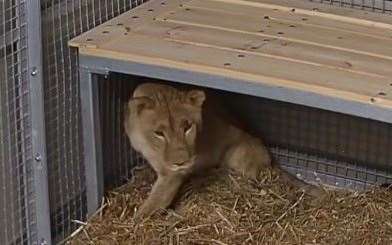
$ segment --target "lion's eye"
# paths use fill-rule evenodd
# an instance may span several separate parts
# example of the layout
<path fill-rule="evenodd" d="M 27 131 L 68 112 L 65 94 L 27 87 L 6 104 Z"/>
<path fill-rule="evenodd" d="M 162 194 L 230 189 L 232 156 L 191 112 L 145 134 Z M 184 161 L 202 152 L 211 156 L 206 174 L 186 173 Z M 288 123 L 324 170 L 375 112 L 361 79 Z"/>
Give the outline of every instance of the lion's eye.
<path fill-rule="evenodd" d="M 187 133 L 190 131 L 193 125 L 194 124 L 192 124 L 188 121 L 187 120 L 184 124 L 184 132 Z"/>
<path fill-rule="evenodd" d="M 159 138 L 164 138 L 164 133 L 161 131 L 155 130 L 157 131 L 154 131 L 155 136 L 157 136 Z"/>

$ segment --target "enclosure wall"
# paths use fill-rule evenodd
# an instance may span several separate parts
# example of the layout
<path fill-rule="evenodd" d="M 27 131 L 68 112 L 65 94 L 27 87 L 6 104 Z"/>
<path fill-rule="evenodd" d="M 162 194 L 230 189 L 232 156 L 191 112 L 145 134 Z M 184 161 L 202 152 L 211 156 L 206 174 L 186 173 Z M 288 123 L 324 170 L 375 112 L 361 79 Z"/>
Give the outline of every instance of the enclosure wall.
<path fill-rule="evenodd" d="M 35 244 L 39 241 L 50 243 L 48 207 L 48 196 L 44 133 L 42 84 L 41 73 L 42 63 L 40 50 L 41 36 L 39 25 L 40 17 L 39 1 L 12 0 L 0 2 L 0 140 L 0 244 Z"/>
<path fill-rule="evenodd" d="M 0 33 L 1 37 L 0 46 L 0 160 L 0 184 L 2 188 L 0 190 L 0 228 L 0 243 L 4 244 L 19 243 L 34 238 L 35 231 L 30 229 L 28 209 L 26 200 L 28 190 L 33 193 L 32 186 L 31 163 L 32 159 L 31 144 L 31 130 L 30 111 L 28 107 L 28 99 L 29 93 L 28 86 L 28 82 L 26 78 L 27 66 L 27 52 L 26 19 L 19 13 L 26 10 L 24 1 L 1 1 L 0 6 L 2 19 L 0 25 Z M 31 221 L 31 225 L 34 225 L 34 221 Z"/>
<path fill-rule="evenodd" d="M 55 243 L 67 237 L 79 225 L 72 220 L 84 220 L 86 215 L 86 195 L 83 156 L 81 119 L 79 89 L 79 83 L 77 57 L 75 50 L 70 50 L 66 43 L 72 38 L 142 3 L 144 1 L 128 0 L 93 0 L 89 1 L 75 0 L 41 0 L 41 6 L 43 37 L 45 110 L 46 132 L 47 150 L 49 177 L 52 232 Z"/>

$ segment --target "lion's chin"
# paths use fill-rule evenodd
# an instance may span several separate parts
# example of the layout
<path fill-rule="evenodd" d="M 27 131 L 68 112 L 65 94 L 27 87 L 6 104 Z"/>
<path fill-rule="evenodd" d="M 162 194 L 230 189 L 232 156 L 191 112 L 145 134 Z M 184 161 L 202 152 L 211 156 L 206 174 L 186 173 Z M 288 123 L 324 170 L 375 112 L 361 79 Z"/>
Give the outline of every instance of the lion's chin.
<path fill-rule="evenodd" d="M 191 163 L 186 163 L 182 165 L 172 165 L 170 166 L 170 170 L 177 172 L 182 171 L 184 171 L 189 169 L 194 165 Z"/>
<path fill-rule="evenodd" d="M 173 164 L 169 167 L 171 171 L 177 172 L 189 170 L 188 169 L 192 168 L 192 166 L 193 166 L 195 162 L 196 156 L 193 157 L 189 160 L 191 161 L 186 162 L 183 164 L 179 165 Z"/>
<path fill-rule="evenodd" d="M 170 168 L 170 170 L 177 172 L 182 171 L 188 170 L 191 166 L 189 163 L 189 165 L 187 164 L 185 165 L 179 165 L 181 166 L 177 165 L 172 165 Z"/>

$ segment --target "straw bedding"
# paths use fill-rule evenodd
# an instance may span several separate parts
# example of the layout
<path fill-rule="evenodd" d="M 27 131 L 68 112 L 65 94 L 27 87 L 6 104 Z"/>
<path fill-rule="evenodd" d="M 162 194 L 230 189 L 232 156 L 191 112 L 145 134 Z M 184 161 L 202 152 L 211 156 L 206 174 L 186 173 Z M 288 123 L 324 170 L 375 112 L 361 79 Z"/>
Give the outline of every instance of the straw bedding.
<path fill-rule="evenodd" d="M 108 193 L 102 207 L 90 221 L 84 224 L 66 243 L 73 244 L 209 244 L 373 244 L 392 244 L 392 194 L 388 188 L 372 190 L 366 193 L 330 192 L 319 198 L 312 198 L 281 182 L 276 174 L 266 171 L 259 182 L 252 182 L 232 173 L 221 170 L 215 170 L 193 179 L 183 187 L 172 207 L 166 211 L 162 210 L 140 224 L 135 225 L 132 218 L 136 209 L 147 196 L 155 177 L 153 171 L 146 166 L 144 169 L 138 170 L 130 183 Z"/>

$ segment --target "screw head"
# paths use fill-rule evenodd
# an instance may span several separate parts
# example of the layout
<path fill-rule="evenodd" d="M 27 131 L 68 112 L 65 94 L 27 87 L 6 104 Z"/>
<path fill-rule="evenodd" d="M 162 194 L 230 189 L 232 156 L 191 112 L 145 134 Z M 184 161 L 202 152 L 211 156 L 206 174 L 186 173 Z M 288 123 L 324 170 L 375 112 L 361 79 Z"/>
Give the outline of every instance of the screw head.
<path fill-rule="evenodd" d="M 47 241 L 44 239 L 42 239 L 40 243 L 40 245 L 48 245 Z"/>
<path fill-rule="evenodd" d="M 34 160 L 37 162 L 41 162 L 42 160 L 42 156 L 38 153 L 36 153 L 34 157 Z"/>
<path fill-rule="evenodd" d="M 38 74 L 38 70 L 37 67 L 33 67 L 31 71 L 31 75 L 34 76 L 36 76 Z"/>

